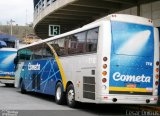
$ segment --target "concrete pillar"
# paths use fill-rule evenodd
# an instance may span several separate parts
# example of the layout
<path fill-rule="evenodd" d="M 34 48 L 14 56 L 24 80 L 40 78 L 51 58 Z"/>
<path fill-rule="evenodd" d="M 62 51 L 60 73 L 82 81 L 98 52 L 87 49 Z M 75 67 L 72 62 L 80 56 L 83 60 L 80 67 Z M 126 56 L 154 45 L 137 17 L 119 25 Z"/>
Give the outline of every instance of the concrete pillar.
<path fill-rule="evenodd" d="M 140 13 L 141 9 L 140 8 L 140 4 L 138 4 L 137 7 L 137 16 L 138 16 L 142 15 Z"/>

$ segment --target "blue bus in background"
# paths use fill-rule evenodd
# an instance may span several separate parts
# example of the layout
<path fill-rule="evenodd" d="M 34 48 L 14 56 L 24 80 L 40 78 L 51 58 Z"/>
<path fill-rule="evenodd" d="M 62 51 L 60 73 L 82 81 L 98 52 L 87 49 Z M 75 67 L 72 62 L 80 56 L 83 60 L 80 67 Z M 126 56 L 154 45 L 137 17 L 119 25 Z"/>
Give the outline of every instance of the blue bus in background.
<path fill-rule="evenodd" d="M 15 66 L 14 59 L 16 58 L 17 52 L 16 54 L 17 50 L 18 49 L 12 48 L 1 48 L 0 51 L 0 83 L 2 83 L 6 85 L 7 86 L 13 85 L 14 83 L 15 77 L 14 79 L 15 75 Z"/>
<path fill-rule="evenodd" d="M 16 69 L 15 59 L 17 55 L 17 51 L 18 43 L 19 43 L 18 41 L 15 37 L 2 33 L 0 33 L 0 83 L 5 84 L 7 86 L 13 86 L 15 81 L 15 67 Z"/>

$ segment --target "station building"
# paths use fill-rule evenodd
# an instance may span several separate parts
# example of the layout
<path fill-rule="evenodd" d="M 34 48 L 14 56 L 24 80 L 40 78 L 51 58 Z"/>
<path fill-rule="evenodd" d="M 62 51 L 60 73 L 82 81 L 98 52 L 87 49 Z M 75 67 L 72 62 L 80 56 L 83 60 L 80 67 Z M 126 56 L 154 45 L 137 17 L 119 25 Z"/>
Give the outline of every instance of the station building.
<path fill-rule="evenodd" d="M 61 31 L 60 29 L 60 33 L 63 33 L 82 26 L 86 24 L 91 22 L 108 15 L 109 14 L 114 13 L 118 13 L 136 15 L 152 19 L 156 27 L 160 27 L 160 0 L 33 0 L 34 4 L 34 19 L 33 26 L 36 33 L 40 38 L 44 39 L 49 37 L 49 25 L 60 25 Z"/>

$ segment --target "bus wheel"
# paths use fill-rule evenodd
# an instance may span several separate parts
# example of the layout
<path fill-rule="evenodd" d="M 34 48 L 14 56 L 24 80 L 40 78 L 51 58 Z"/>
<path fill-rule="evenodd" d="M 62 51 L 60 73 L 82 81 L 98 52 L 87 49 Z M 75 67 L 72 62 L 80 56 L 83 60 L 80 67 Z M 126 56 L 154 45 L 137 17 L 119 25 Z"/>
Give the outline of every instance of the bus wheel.
<path fill-rule="evenodd" d="M 14 84 L 10 84 L 6 83 L 5 86 L 8 87 L 14 87 Z"/>
<path fill-rule="evenodd" d="M 64 104 L 65 98 L 65 96 L 62 88 L 64 87 L 62 85 L 59 81 L 56 86 L 55 99 L 56 103 L 59 104 Z"/>
<path fill-rule="evenodd" d="M 20 84 L 21 93 L 24 94 L 26 93 L 25 85 L 24 84 L 23 79 Z"/>
<path fill-rule="evenodd" d="M 76 107 L 77 102 L 75 100 L 75 93 L 74 86 L 72 84 L 68 86 L 67 91 L 66 97 L 68 106 L 73 108 Z"/>

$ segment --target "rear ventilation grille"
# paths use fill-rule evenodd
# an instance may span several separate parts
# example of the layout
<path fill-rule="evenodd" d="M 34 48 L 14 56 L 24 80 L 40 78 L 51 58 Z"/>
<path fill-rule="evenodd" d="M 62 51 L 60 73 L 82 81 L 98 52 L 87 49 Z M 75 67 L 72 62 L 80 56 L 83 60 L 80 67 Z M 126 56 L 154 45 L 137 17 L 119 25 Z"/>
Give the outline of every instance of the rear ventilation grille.
<path fill-rule="evenodd" d="M 95 84 L 95 77 L 88 77 L 84 76 L 83 78 L 83 82 L 89 84 Z"/>
<path fill-rule="evenodd" d="M 83 97 L 89 99 L 95 100 L 95 77 L 90 77 L 84 76 L 83 79 Z"/>
<path fill-rule="evenodd" d="M 95 92 L 95 85 L 93 85 L 83 84 L 83 90 L 86 91 Z"/>

